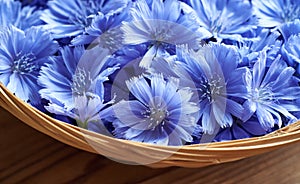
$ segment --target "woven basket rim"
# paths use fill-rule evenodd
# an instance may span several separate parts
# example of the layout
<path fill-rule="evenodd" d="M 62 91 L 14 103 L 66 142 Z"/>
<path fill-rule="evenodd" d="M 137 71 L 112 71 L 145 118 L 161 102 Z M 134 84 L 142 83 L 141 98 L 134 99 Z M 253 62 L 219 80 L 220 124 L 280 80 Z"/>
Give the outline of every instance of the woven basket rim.
<path fill-rule="evenodd" d="M 4 89 L 5 93 L 12 97 L 20 103 L 22 104 L 32 111 L 33 111 L 41 115 L 45 116 L 50 120 L 57 123 L 67 126 L 77 131 L 93 136 L 101 138 L 106 138 L 110 140 L 115 140 L 128 144 L 136 144 L 161 148 L 165 148 L 192 147 L 196 147 L 194 146 L 199 144 L 197 144 L 178 146 L 172 146 L 158 145 L 147 143 L 128 140 L 120 139 L 113 137 L 108 136 L 101 134 L 70 124 L 67 123 L 56 119 L 44 113 L 30 105 L 31 104 L 26 103 L 12 93 L 1 83 L 0 84 L 0 89 Z M 242 142 L 255 142 L 265 140 L 273 139 L 277 137 L 282 137 L 287 136 L 287 133 L 293 134 L 297 134 L 300 133 L 300 128 L 296 128 L 296 131 L 291 132 L 287 130 L 293 129 L 300 126 L 300 121 L 297 121 L 297 122 L 270 133 L 262 136 L 233 140 L 218 142 L 202 143 L 201 145 L 212 147 L 222 145 L 225 143 L 230 143 L 234 145 L 234 144 Z"/>
<path fill-rule="evenodd" d="M 250 156 L 269 151 L 288 144 L 300 141 L 300 120 L 294 123 L 269 134 L 259 137 L 248 138 L 244 139 L 219 142 L 178 146 L 165 146 L 120 139 L 96 133 L 55 119 L 24 102 L 8 90 L 4 85 L 0 83 L 0 105 L 5 109 L 25 123 L 41 132 L 69 145 L 89 152 L 98 153 L 87 143 L 87 139 L 92 140 L 100 144 L 108 143 L 118 145 L 126 145 L 129 150 L 140 149 L 152 150 L 152 151 L 164 153 L 173 153 L 173 155 L 169 158 L 151 166 L 155 167 L 179 166 L 186 167 L 200 167 L 225 162 L 241 159 Z M 63 135 L 56 133 L 56 131 L 63 132 Z M 211 156 L 214 159 L 207 159 Z M 235 155 L 229 155 L 234 152 Z M 199 146 L 205 149 L 199 148 Z"/>

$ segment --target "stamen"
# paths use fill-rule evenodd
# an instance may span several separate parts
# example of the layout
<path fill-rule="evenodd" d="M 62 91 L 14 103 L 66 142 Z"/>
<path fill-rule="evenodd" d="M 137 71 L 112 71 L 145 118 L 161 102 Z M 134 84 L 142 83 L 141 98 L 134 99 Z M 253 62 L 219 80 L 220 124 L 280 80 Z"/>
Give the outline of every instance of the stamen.
<path fill-rule="evenodd" d="M 98 38 L 99 45 L 104 48 L 106 48 L 113 52 L 118 50 L 118 49 L 122 47 L 123 38 L 123 34 L 117 29 L 112 29 L 108 30 L 104 33 Z"/>
<path fill-rule="evenodd" d="M 256 89 L 252 90 L 252 100 L 257 102 L 260 103 L 267 104 L 272 103 L 277 100 L 274 96 L 274 93 L 270 90 L 272 89 L 266 88 L 254 88 Z"/>
<path fill-rule="evenodd" d="M 75 93 L 77 95 L 81 95 L 85 94 L 88 90 L 89 87 L 91 86 L 92 80 L 90 76 L 90 72 L 86 72 L 84 69 L 80 69 L 80 67 L 76 72 L 74 76 L 73 77 L 73 83 L 71 88 L 73 93 Z"/>
<path fill-rule="evenodd" d="M 163 127 L 164 126 L 166 122 L 165 123 L 165 118 L 168 116 L 169 112 L 163 108 L 159 108 L 162 106 L 160 104 L 160 107 L 156 107 L 154 108 L 152 107 L 145 111 L 141 113 L 143 116 L 149 120 L 148 129 L 155 129 L 155 127 L 159 126 L 159 125 Z M 158 104 L 157 106 L 159 106 Z"/>
<path fill-rule="evenodd" d="M 24 55 L 21 54 L 23 53 L 18 53 L 16 59 L 13 63 L 12 70 L 13 72 L 17 72 L 21 74 L 27 74 L 32 72 L 38 70 L 38 66 L 34 63 L 32 62 L 37 59 L 33 53 L 29 53 Z"/>
<path fill-rule="evenodd" d="M 300 7 L 297 5 L 293 4 L 289 1 L 287 1 L 287 5 L 285 6 L 281 15 L 281 17 L 284 22 L 288 22 L 293 21 L 299 18 L 300 14 Z"/>
<path fill-rule="evenodd" d="M 170 24 L 169 26 L 167 22 L 165 25 L 165 27 L 157 27 L 153 30 L 155 31 L 151 33 L 152 40 L 156 42 L 165 42 L 169 40 L 170 38 L 174 36 L 173 30 L 170 28 Z"/>
<path fill-rule="evenodd" d="M 208 80 L 202 80 L 206 82 L 199 84 L 199 86 L 198 91 L 201 92 L 200 98 L 203 99 L 201 100 L 207 99 L 211 102 L 213 102 L 216 96 L 220 96 L 224 92 L 226 85 L 227 84 L 223 82 L 221 77 L 218 75 L 214 75 L 214 77 L 212 77 Z"/>

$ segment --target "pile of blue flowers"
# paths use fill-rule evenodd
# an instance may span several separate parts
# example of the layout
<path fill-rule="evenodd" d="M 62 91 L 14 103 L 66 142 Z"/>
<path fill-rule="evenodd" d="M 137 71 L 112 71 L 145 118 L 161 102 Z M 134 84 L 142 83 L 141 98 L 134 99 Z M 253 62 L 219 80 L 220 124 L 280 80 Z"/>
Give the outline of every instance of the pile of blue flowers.
<path fill-rule="evenodd" d="M 261 136 L 293 123 L 300 117 L 300 88 L 299 84 L 300 68 L 300 1 L 296 0 L 128 0 L 0 0 L 0 81 L 19 98 L 55 118 L 92 131 L 117 138 L 162 145 L 180 145 L 200 143 L 210 141 L 222 141 Z"/>

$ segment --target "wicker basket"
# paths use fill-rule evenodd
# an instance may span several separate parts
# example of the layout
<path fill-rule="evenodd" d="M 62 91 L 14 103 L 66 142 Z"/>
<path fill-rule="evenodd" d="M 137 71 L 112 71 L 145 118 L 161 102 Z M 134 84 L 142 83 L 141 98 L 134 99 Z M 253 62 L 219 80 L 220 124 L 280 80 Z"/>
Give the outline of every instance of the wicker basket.
<path fill-rule="evenodd" d="M 0 83 L 0 105 L 19 119 L 35 129 L 56 139 L 71 146 L 90 152 L 97 153 L 124 162 L 134 163 L 135 162 L 140 163 L 146 160 L 152 161 L 156 160 L 156 163 L 152 162 L 149 167 L 167 167 L 171 166 L 190 167 L 200 167 L 232 161 L 241 159 L 266 152 L 279 148 L 285 145 L 300 141 L 300 122 L 295 123 L 265 136 L 240 140 L 226 142 L 212 143 L 200 145 L 191 145 L 179 147 L 164 146 L 160 146 L 116 139 L 91 132 L 54 119 L 23 102 L 11 93 Z M 160 159 L 162 155 L 167 155 L 163 160 Z"/>

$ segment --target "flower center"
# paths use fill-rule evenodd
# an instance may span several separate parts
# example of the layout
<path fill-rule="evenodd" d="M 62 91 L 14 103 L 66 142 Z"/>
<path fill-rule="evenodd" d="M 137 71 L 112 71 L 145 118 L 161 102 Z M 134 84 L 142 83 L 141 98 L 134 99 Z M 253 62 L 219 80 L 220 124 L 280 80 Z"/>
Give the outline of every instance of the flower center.
<path fill-rule="evenodd" d="M 123 36 L 121 32 L 117 29 L 109 29 L 99 37 L 99 43 L 96 44 L 98 44 L 102 47 L 104 48 L 108 48 L 110 51 L 114 52 L 118 50 L 122 47 Z"/>
<path fill-rule="evenodd" d="M 158 125 L 164 126 L 166 117 L 168 116 L 168 111 L 166 109 L 157 107 L 158 108 L 150 108 L 145 112 L 143 113 L 144 117 L 148 119 L 149 123 L 148 127 L 147 128 L 154 130 Z"/>
<path fill-rule="evenodd" d="M 151 30 L 150 31 L 150 37 L 151 41 L 155 43 L 156 42 L 166 42 L 168 43 L 170 39 L 174 36 L 174 33 L 172 29 L 174 29 L 174 27 L 173 23 L 168 22 L 163 20 L 148 20 L 154 22 L 149 22 L 155 27 Z"/>
<path fill-rule="evenodd" d="M 294 20 L 299 18 L 300 14 L 300 8 L 299 6 L 294 4 L 289 1 L 287 1 L 287 3 L 285 7 L 283 8 L 283 12 L 281 14 L 282 19 L 285 23 L 286 22 L 294 21 Z"/>
<path fill-rule="evenodd" d="M 157 29 L 157 31 L 156 32 L 152 34 L 152 39 L 159 42 L 163 42 L 169 40 L 170 37 L 171 39 L 171 30 L 167 30 L 162 28 L 161 29 Z"/>
<path fill-rule="evenodd" d="M 89 72 L 87 72 L 83 69 L 78 68 L 78 69 L 73 77 L 73 83 L 71 88 L 73 93 L 77 95 L 84 95 L 86 91 L 87 92 L 89 87 L 91 86 L 92 80 Z"/>
<path fill-rule="evenodd" d="M 77 16 L 69 18 L 69 22 L 79 26 L 82 28 L 86 28 L 86 27 L 90 26 L 91 23 L 93 19 L 93 16 L 97 14 L 99 12 L 101 12 L 102 6 L 103 6 L 100 0 L 100 2 L 88 1 L 90 0 L 83 2 L 83 4 L 84 8 L 80 11 L 82 12 L 78 12 Z"/>
<path fill-rule="evenodd" d="M 259 103 L 265 103 L 263 104 L 270 103 L 271 103 L 275 101 L 276 100 L 273 93 L 270 89 L 266 88 L 259 88 L 261 89 L 255 88 L 256 89 L 252 90 L 252 100 Z"/>
<path fill-rule="evenodd" d="M 81 15 L 77 15 L 79 16 L 71 17 L 70 17 L 69 21 L 75 25 L 77 25 L 83 28 L 87 27 L 89 24 L 87 18 Z"/>
<path fill-rule="evenodd" d="M 202 79 L 202 81 L 200 85 L 199 90 L 202 94 L 201 95 L 201 99 L 207 99 L 211 102 L 215 102 L 213 101 L 217 98 L 215 97 L 222 95 L 224 92 L 226 85 L 223 80 L 220 76 L 217 75 L 209 79 L 208 81 L 206 78 Z"/>
<path fill-rule="evenodd" d="M 18 56 L 22 54 L 19 54 L 17 56 L 13 63 L 12 71 L 17 72 L 21 74 L 30 73 L 34 71 L 38 70 L 38 66 L 32 61 L 36 60 L 36 58 L 34 54 L 33 53 L 29 53 L 21 56 Z"/>

